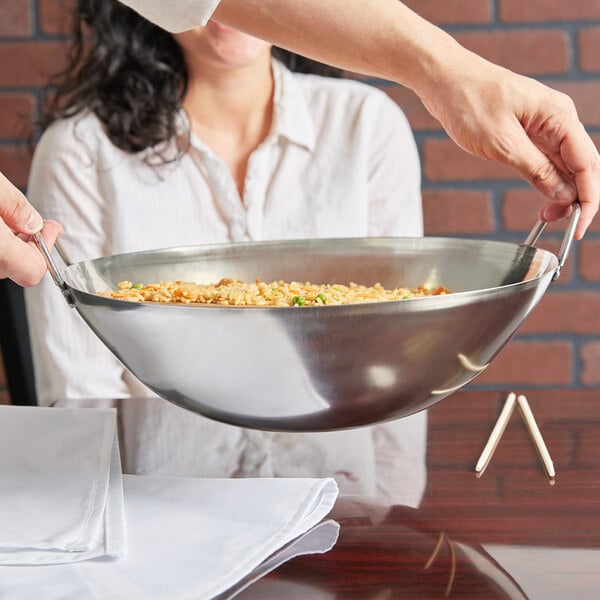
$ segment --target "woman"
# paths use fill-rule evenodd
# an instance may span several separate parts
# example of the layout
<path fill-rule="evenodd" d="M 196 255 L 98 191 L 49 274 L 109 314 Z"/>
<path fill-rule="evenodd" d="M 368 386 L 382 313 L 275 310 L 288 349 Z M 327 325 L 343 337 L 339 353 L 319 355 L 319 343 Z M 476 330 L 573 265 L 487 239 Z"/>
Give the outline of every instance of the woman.
<path fill-rule="evenodd" d="M 104 0 L 79 0 L 70 68 L 62 76 L 31 168 L 29 198 L 45 217 L 58 219 L 64 226 L 63 244 L 74 261 L 112 254 L 179 245 L 270 239 L 380 235 L 422 235 L 420 169 L 415 143 L 404 115 L 382 92 L 356 82 L 291 72 L 273 58 L 271 45 L 212 22 L 203 28 L 171 36 L 115 2 Z M 285 434 L 249 431 L 212 422 L 158 399 L 128 373 L 66 305 L 49 280 L 26 293 L 39 399 L 42 404 L 119 399 L 124 467 L 127 472 L 218 477 L 241 476 L 335 476 L 342 491 L 381 496 L 414 505 L 422 493 L 425 414 L 373 428 L 325 434 Z M 91 38 L 84 45 L 83 25 Z"/>

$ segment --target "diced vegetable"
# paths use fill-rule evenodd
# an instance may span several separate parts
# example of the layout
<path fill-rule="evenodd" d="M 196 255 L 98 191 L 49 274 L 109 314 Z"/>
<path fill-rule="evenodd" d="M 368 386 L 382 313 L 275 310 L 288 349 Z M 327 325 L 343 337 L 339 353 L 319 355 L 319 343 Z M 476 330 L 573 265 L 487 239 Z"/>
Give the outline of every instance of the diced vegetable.
<path fill-rule="evenodd" d="M 294 296 L 292 301 L 294 306 L 295 305 L 300 306 L 304 306 L 306 301 L 305 302 L 305 298 L 302 296 Z"/>

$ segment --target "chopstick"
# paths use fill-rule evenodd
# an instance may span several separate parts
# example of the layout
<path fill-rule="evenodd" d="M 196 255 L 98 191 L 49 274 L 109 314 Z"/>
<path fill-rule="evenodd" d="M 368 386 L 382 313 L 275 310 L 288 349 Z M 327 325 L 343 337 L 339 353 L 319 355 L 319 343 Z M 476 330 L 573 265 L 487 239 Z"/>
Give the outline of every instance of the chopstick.
<path fill-rule="evenodd" d="M 510 418 L 515 406 L 516 395 L 511 392 L 506 399 L 504 405 L 478 461 L 475 468 L 476 475 L 478 478 L 482 476 L 490 461 Z"/>
<path fill-rule="evenodd" d="M 517 396 L 513 392 L 509 393 L 499 416 L 494 426 L 475 468 L 476 477 L 480 478 L 483 474 L 489 463 L 512 414 L 514 410 L 515 400 L 518 404 L 520 412 L 535 446 L 542 463 L 550 485 L 555 485 L 555 471 L 553 462 L 526 397 L 527 396 L 521 394 Z"/>
<path fill-rule="evenodd" d="M 530 434 L 533 440 L 543 465 L 550 484 L 555 485 L 555 474 L 554 465 L 548 450 L 527 400 L 524 395 L 518 395 L 517 400 L 521 414 L 528 428 Z"/>

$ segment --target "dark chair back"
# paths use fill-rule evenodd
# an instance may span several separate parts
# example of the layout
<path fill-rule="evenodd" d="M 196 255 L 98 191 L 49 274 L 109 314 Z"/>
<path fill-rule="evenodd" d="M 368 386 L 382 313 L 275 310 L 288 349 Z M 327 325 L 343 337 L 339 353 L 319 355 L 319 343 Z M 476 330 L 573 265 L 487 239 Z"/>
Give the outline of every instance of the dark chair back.
<path fill-rule="evenodd" d="M 6 374 L 8 389 L 12 404 L 19 405 L 37 405 L 33 365 L 30 346 L 29 333 L 25 311 L 24 290 L 19 286 L 7 279 L 2 279 L 0 283 L 0 344 Z"/>

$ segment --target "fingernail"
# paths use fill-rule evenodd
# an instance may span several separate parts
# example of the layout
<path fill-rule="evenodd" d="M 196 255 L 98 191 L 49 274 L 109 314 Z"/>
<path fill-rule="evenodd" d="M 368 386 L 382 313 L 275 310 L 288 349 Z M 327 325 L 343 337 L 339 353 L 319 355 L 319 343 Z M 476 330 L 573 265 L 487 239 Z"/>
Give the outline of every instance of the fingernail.
<path fill-rule="evenodd" d="M 33 210 L 29 220 L 26 225 L 26 228 L 29 233 L 36 233 L 42 229 L 43 225 L 43 220 L 37 211 Z"/>
<path fill-rule="evenodd" d="M 568 203 L 574 201 L 576 196 L 576 189 L 574 185 L 570 183 L 561 182 L 556 188 L 554 193 L 556 200 L 562 203 Z"/>

